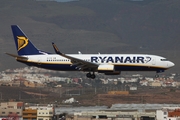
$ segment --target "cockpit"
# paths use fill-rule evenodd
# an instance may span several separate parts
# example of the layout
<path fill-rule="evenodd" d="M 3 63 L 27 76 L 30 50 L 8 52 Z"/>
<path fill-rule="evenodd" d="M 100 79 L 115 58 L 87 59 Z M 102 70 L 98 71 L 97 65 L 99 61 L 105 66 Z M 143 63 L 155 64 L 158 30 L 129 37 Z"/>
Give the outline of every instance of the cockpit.
<path fill-rule="evenodd" d="M 169 60 L 165 58 L 163 59 L 159 59 L 162 61 L 167 61 Z"/>

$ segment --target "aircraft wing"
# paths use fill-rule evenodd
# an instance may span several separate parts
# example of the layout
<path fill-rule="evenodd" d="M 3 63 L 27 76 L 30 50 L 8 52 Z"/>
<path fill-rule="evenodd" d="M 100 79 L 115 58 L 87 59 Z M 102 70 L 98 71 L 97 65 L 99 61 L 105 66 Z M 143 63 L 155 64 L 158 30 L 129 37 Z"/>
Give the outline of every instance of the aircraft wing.
<path fill-rule="evenodd" d="M 10 56 L 17 58 L 15 59 L 28 60 L 28 57 L 24 57 L 13 54 L 9 53 L 4 53 Z"/>
<path fill-rule="evenodd" d="M 99 65 L 100 64 L 94 63 L 87 61 L 77 58 L 70 56 L 60 52 L 56 45 L 53 43 L 52 44 L 54 49 L 56 53 L 57 54 L 58 54 L 66 58 L 71 60 L 72 64 L 73 65 L 71 66 L 76 65 L 79 70 L 87 70 L 92 71 L 97 69 Z"/>

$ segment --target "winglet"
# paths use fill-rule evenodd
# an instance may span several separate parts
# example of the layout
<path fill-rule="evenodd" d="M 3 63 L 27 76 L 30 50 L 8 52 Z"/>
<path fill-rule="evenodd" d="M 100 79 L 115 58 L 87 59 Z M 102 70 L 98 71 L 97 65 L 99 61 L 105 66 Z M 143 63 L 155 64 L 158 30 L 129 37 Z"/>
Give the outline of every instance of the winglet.
<path fill-rule="evenodd" d="M 60 52 L 56 45 L 52 42 L 52 45 L 56 53 L 57 54 L 61 55 L 64 54 Z"/>

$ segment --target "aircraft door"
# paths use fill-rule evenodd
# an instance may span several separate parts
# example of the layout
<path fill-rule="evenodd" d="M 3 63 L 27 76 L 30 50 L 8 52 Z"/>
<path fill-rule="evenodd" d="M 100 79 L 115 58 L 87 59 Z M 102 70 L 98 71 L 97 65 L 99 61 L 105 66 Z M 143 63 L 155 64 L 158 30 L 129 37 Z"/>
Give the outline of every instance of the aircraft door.
<path fill-rule="evenodd" d="M 154 57 L 152 60 L 152 65 L 156 65 L 156 59 Z"/>
<path fill-rule="evenodd" d="M 38 60 L 38 65 L 41 65 L 41 57 L 39 57 Z"/>

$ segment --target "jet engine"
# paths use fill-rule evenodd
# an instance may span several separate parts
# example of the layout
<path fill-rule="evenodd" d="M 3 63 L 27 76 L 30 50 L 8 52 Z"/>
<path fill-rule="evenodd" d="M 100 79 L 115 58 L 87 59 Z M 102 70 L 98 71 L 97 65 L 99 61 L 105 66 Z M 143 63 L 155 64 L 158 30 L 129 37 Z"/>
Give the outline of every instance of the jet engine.
<path fill-rule="evenodd" d="M 100 65 L 99 64 L 98 71 L 100 73 L 113 72 L 114 70 L 114 65 L 104 64 Z"/>
<path fill-rule="evenodd" d="M 99 65 L 98 70 L 99 73 L 104 73 L 106 75 L 118 75 L 122 72 L 118 71 L 115 71 L 114 69 L 114 65 L 106 64 L 102 65 Z"/>

